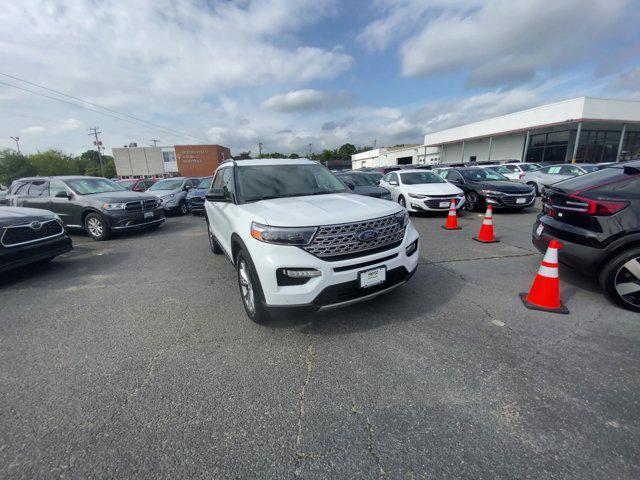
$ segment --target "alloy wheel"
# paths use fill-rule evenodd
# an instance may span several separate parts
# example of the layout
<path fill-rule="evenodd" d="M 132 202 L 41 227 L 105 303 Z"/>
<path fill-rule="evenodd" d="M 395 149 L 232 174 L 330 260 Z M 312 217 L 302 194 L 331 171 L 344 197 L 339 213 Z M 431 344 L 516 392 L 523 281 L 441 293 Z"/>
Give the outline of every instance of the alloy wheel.
<path fill-rule="evenodd" d="M 398 199 L 398 203 L 403 207 L 406 208 L 406 202 L 404 198 L 405 197 L 401 197 Z"/>
<path fill-rule="evenodd" d="M 473 192 L 472 192 L 467 195 L 466 200 L 465 206 L 467 210 L 472 211 L 476 211 L 479 200 L 477 194 Z"/>
<path fill-rule="evenodd" d="M 640 257 L 636 257 L 630 259 L 619 268 L 614 277 L 614 283 L 615 289 L 619 296 L 626 302 L 636 308 L 640 308 Z"/>
<path fill-rule="evenodd" d="M 254 291 L 248 266 L 244 259 L 239 259 L 238 272 L 242 298 L 246 308 L 252 316 L 255 312 L 255 300 Z"/>
<path fill-rule="evenodd" d="M 104 228 L 101 221 L 97 218 L 94 217 L 89 219 L 87 223 L 87 227 L 91 235 L 95 237 L 101 237 L 103 234 Z"/>
<path fill-rule="evenodd" d="M 179 210 L 181 215 L 185 215 L 187 212 L 187 207 L 185 203 L 181 202 L 179 206 Z"/>

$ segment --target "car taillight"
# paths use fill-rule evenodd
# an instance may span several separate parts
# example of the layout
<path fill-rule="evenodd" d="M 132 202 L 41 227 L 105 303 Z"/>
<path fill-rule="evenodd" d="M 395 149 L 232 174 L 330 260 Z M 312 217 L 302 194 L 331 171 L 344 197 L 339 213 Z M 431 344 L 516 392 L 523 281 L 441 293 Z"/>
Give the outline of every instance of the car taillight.
<path fill-rule="evenodd" d="M 619 201 L 612 201 L 596 200 L 576 195 L 570 195 L 569 197 L 577 201 L 575 202 L 567 201 L 567 206 L 573 205 L 578 206 L 575 210 L 588 215 L 603 216 L 607 216 L 612 215 L 620 211 L 629 205 L 629 202 Z"/>

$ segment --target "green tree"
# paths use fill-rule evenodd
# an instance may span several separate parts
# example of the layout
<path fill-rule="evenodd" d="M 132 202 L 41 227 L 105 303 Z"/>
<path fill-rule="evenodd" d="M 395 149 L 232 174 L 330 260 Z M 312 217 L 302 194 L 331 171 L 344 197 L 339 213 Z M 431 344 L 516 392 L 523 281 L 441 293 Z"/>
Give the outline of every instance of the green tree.
<path fill-rule="evenodd" d="M 94 150 L 87 150 L 78 157 L 76 157 L 76 161 L 80 172 L 85 174 L 90 175 L 100 174 L 100 168 L 99 156 L 98 151 Z"/>
<path fill-rule="evenodd" d="M 44 176 L 59 175 L 76 175 L 81 173 L 78 164 L 75 159 L 56 150 L 49 150 L 30 155 L 29 160 L 36 170 L 36 174 Z"/>
<path fill-rule="evenodd" d="M 233 158 L 237 160 L 251 159 L 251 151 L 245 151 L 247 152 L 242 152 L 239 154 L 234 156 Z"/>
<path fill-rule="evenodd" d="M 290 159 L 296 159 L 301 157 L 296 153 L 291 153 L 289 156 Z"/>
<path fill-rule="evenodd" d="M 350 160 L 352 155 L 358 152 L 356 147 L 350 143 L 346 143 L 339 147 L 336 152 L 336 156 L 340 159 L 345 160 Z"/>
<path fill-rule="evenodd" d="M 30 176 L 37 174 L 36 170 L 28 158 L 12 149 L 6 149 L 1 151 L 0 152 L 0 183 L 9 186 L 14 179 Z"/>

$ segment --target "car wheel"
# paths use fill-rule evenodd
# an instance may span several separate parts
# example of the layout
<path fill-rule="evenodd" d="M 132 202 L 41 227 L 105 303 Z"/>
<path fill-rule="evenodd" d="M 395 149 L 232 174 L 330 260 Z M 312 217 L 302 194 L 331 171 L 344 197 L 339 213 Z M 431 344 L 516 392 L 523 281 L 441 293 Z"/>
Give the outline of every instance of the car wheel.
<path fill-rule="evenodd" d="M 621 253 L 610 260 L 602 270 L 599 277 L 599 283 L 608 296 L 619 305 L 627 309 L 640 312 L 640 247 L 635 247 Z"/>
<path fill-rule="evenodd" d="M 223 252 L 222 248 L 220 246 L 211 231 L 209 227 L 209 223 L 207 221 L 207 227 L 209 242 L 210 248 L 213 253 L 217 255 L 222 254 Z"/>
<path fill-rule="evenodd" d="M 185 215 L 187 212 L 188 211 L 187 206 L 185 201 L 181 201 L 178 206 L 178 211 L 179 215 Z"/>
<path fill-rule="evenodd" d="M 534 182 L 527 182 L 526 184 L 532 188 L 533 188 L 536 196 L 539 196 L 539 190 L 537 184 Z"/>
<path fill-rule="evenodd" d="M 36 265 L 44 265 L 49 263 L 54 260 L 55 257 L 47 257 L 49 258 L 41 259 L 34 263 Z"/>
<path fill-rule="evenodd" d="M 465 208 L 469 211 L 476 212 L 481 208 L 482 202 L 480 196 L 475 192 L 470 192 L 466 195 Z"/>
<path fill-rule="evenodd" d="M 403 196 L 401 194 L 398 199 L 398 203 L 404 208 L 406 208 L 406 202 Z"/>
<path fill-rule="evenodd" d="M 89 213 L 85 218 L 85 230 L 90 237 L 95 240 L 98 241 L 106 240 L 109 236 L 111 232 L 107 222 L 106 221 L 103 216 L 97 213 Z"/>
<path fill-rule="evenodd" d="M 259 279 L 249 255 L 241 249 L 236 258 L 236 266 L 238 279 L 238 283 L 243 304 L 247 316 L 253 321 L 257 323 L 262 323 L 268 320 L 269 316 L 267 311 L 263 304 L 263 297 L 261 285 Z"/>

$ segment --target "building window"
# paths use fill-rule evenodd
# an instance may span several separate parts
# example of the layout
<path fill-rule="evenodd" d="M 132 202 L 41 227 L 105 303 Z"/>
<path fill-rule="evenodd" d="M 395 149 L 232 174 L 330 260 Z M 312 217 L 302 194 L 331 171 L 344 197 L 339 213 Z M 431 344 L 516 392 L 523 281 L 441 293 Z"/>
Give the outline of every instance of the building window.
<path fill-rule="evenodd" d="M 164 162 L 167 163 L 175 163 L 176 161 L 176 157 L 174 152 L 172 151 L 163 151 L 162 153 Z"/>
<path fill-rule="evenodd" d="M 552 132 L 541 134 L 531 135 L 530 142 L 525 157 L 525 161 L 534 163 L 545 162 L 561 163 L 565 162 L 570 134 L 569 130 Z"/>
<path fill-rule="evenodd" d="M 469 161 L 472 162 L 476 162 L 477 160 L 477 156 L 473 155 L 474 156 L 470 156 Z"/>
<path fill-rule="evenodd" d="M 626 132 L 621 153 L 620 157 L 620 161 L 626 161 L 638 158 L 640 157 L 640 132 Z"/>
<path fill-rule="evenodd" d="M 616 159 L 621 131 L 583 130 L 580 136 L 576 157 L 577 162 L 591 163 L 610 162 L 614 162 Z"/>

